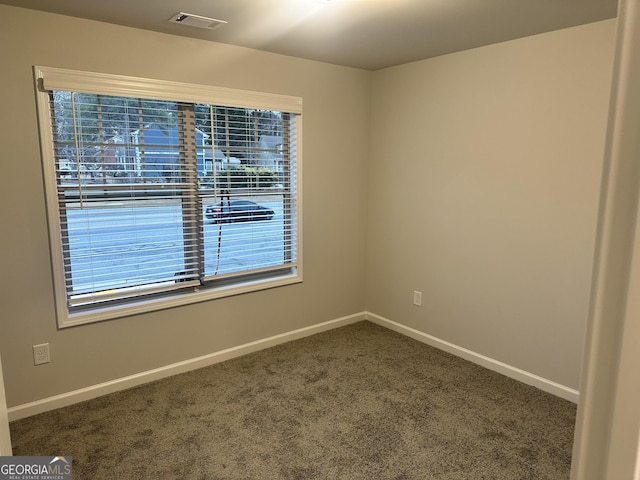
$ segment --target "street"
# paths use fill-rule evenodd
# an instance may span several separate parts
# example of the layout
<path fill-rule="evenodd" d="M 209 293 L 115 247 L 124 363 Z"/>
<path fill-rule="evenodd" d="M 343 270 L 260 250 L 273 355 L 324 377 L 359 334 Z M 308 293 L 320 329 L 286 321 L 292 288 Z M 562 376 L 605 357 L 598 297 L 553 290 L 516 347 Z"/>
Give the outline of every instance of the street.
<path fill-rule="evenodd" d="M 74 294 L 174 280 L 175 274 L 186 270 L 181 206 L 168 204 L 128 207 L 124 201 L 120 207 L 87 207 L 67 210 L 67 223 L 69 235 L 69 258 Z M 260 203 L 276 212 L 273 219 L 238 223 L 215 224 L 204 218 L 204 249 L 205 277 L 239 271 L 245 271 L 282 264 L 284 260 L 284 225 L 282 199 Z"/>

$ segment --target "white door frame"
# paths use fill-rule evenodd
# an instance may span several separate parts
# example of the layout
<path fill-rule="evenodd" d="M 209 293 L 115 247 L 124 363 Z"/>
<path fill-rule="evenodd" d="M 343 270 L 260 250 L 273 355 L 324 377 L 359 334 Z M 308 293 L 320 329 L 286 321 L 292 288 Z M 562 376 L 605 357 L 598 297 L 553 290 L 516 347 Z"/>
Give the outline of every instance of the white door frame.
<path fill-rule="evenodd" d="M 618 25 L 608 129 L 606 145 L 597 241 L 586 342 L 571 473 L 571 480 L 640 480 L 638 461 L 640 438 L 640 225 L 639 217 L 640 165 L 640 0 L 619 0 Z"/>
<path fill-rule="evenodd" d="M 10 437 L 9 424 L 3 378 L 2 365 L 0 358 L 0 456 L 7 456 L 12 455 L 12 450 Z"/>

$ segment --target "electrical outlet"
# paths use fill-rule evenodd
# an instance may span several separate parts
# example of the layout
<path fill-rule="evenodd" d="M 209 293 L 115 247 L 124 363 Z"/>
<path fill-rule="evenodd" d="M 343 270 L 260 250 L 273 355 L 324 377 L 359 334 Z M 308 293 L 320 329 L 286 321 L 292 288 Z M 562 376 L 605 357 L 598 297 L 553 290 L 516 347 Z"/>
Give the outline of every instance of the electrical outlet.
<path fill-rule="evenodd" d="M 33 351 L 34 365 L 38 365 L 45 364 L 50 362 L 50 358 L 49 343 L 34 345 L 33 347 Z"/>
<path fill-rule="evenodd" d="M 413 294 L 413 304 L 416 306 L 421 306 L 422 304 L 422 292 L 418 291 L 414 291 Z"/>

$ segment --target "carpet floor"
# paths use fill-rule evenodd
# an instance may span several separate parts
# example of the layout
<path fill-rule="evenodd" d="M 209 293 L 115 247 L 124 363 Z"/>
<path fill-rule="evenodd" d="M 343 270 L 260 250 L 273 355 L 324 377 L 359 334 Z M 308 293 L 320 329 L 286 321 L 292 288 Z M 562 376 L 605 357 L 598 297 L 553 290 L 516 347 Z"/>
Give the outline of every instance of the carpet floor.
<path fill-rule="evenodd" d="M 228 361 L 10 423 L 14 455 L 72 455 L 74 480 L 204 479 L 321 479 L 556 480 L 569 478 L 576 405 L 513 380 L 366 321 L 301 339 Z"/>

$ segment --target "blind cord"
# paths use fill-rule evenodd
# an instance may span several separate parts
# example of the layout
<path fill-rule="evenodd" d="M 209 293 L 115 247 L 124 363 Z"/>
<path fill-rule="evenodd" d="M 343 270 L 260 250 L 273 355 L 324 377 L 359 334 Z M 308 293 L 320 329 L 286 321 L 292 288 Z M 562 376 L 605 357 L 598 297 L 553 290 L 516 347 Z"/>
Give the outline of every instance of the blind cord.
<path fill-rule="evenodd" d="M 220 263 L 221 254 L 222 232 L 222 216 L 218 222 L 218 235 L 217 256 L 217 260 L 216 269 L 213 275 L 217 275 L 219 269 Z M 230 194 L 229 190 L 223 190 L 221 198 L 221 216 L 224 211 L 225 197 L 226 197 L 228 212 L 231 213 Z"/>
<path fill-rule="evenodd" d="M 73 122 L 74 138 L 76 158 L 76 172 L 78 184 L 79 200 L 81 210 L 84 208 L 83 199 L 83 193 L 81 175 L 80 158 L 80 154 L 78 138 L 78 133 L 76 113 L 75 98 L 75 93 L 72 93 L 71 96 L 72 116 Z"/>

